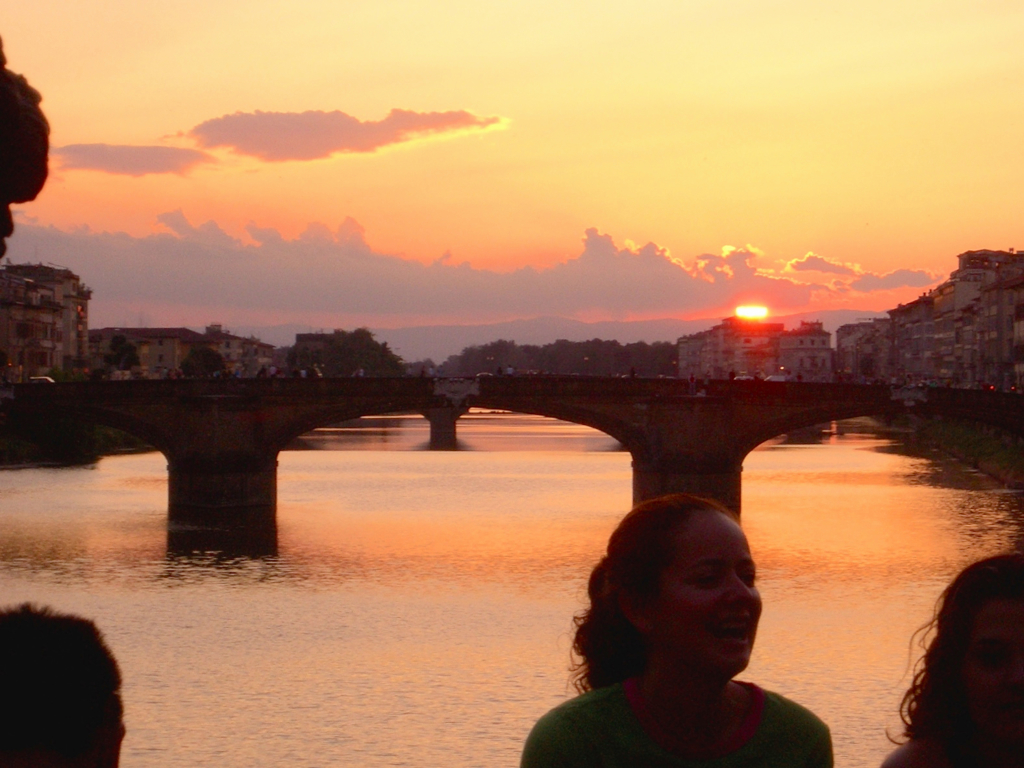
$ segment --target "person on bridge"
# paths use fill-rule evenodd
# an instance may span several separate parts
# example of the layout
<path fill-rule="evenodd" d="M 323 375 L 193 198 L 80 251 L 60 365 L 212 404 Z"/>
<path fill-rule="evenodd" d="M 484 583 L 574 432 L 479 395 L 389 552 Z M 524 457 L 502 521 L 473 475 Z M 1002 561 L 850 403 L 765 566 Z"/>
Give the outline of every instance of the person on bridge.
<path fill-rule="evenodd" d="M 0 766 L 7 768 L 117 768 L 124 732 L 120 692 L 121 678 L 117 663 L 95 625 L 90 620 L 24 604 L 17 607 L 0 610 Z"/>
<path fill-rule="evenodd" d="M 883 768 L 1003 768 L 1024 766 L 1024 555 L 1017 553 L 986 558 L 965 568 L 941 595 L 934 619 L 923 629 L 930 640 L 900 707 L 908 741 L 897 749 L 883 762 Z"/>
<path fill-rule="evenodd" d="M 646 767 L 673 766 L 728 768 L 735 766 L 829 768 L 833 763 L 829 729 L 813 713 L 781 696 L 733 678 L 748 666 L 761 611 L 761 599 L 755 584 L 755 566 L 736 514 L 714 502 L 683 493 L 646 501 L 633 509 L 612 533 L 605 556 L 591 572 L 588 588 L 591 607 L 576 617 L 574 684 L 581 695 L 553 709 L 539 720 L 527 738 L 521 761 L 522 768 Z"/>

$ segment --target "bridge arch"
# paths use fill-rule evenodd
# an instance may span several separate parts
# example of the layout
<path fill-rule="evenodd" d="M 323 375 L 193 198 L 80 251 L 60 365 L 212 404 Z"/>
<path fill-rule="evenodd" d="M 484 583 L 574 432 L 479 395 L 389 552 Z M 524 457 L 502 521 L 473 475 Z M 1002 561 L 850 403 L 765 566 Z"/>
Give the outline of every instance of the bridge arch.
<path fill-rule="evenodd" d="M 902 413 L 939 414 L 975 420 L 1024 436 L 1024 398 L 1011 394 L 957 390 L 891 390 L 887 387 L 834 384 L 712 381 L 703 384 L 699 393 L 688 382 L 669 379 L 633 379 L 545 376 L 541 377 L 486 377 L 476 380 L 402 378 L 207 380 L 69 383 L 48 385 L 15 385 L 14 398 L 3 398 L 2 407 L 29 412 L 65 411 L 137 435 L 168 457 L 170 511 L 192 510 L 192 519 L 215 520 L 229 509 L 273 509 L 275 505 L 277 454 L 294 438 L 319 426 L 362 416 L 411 411 L 428 414 L 446 413 L 452 424 L 460 413 L 473 406 L 546 416 L 592 427 L 618 440 L 633 457 L 633 497 L 637 501 L 671 491 L 689 491 L 713 497 L 740 511 L 740 472 L 745 456 L 762 442 L 798 428 L 836 419 Z"/>

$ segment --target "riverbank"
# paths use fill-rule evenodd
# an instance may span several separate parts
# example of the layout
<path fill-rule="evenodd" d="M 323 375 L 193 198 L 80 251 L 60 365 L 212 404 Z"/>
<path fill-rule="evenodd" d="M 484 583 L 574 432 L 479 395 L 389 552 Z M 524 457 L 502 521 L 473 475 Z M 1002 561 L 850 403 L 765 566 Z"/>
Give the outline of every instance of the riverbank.
<path fill-rule="evenodd" d="M 67 429 L 54 429 L 52 424 L 37 430 L 12 428 L 10 424 L 0 424 L 0 469 L 13 469 L 48 466 L 75 466 L 95 463 L 102 456 L 145 452 L 155 450 L 143 441 L 131 435 L 109 427 L 84 425 L 76 423 Z"/>
<path fill-rule="evenodd" d="M 939 449 L 1002 483 L 1009 489 L 1024 490 L 1024 440 L 998 429 L 975 423 L 944 419 L 915 419 L 910 420 L 913 440 Z"/>

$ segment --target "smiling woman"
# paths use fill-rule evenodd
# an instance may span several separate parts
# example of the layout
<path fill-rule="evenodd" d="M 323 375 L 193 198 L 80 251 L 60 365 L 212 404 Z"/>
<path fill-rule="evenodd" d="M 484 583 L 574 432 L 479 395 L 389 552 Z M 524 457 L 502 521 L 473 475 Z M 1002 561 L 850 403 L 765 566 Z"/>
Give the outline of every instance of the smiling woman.
<path fill-rule="evenodd" d="M 552 710 L 535 725 L 525 745 L 522 768 L 547 768 L 551 766 L 798 766 L 820 768 L 833 765 L 829 729 L 809 711 L 779 695 L 733 678 L 748 666 L 761 612 L 761 598 L 755 586 L 755 565 L 735 514 L 714 502 L 682 493 L 641 503 L 624 518 L 610 538 L 606 555 L 593 570 L 589 583 L 590 608 L 576 618 L 576 686 L 582 695 Z"/>

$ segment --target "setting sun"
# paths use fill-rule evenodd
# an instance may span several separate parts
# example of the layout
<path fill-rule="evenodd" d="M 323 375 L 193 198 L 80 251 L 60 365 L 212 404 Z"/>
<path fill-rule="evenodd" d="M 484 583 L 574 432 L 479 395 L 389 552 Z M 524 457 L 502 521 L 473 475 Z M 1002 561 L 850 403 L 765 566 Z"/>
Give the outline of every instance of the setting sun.
<path fill-rule="evenodd" d="M 735 309 L 735 316 L 746 319 L 763 319 L 768 316 L 768 311 L 767 307 L 761 306 L 740 306 Z"/>

